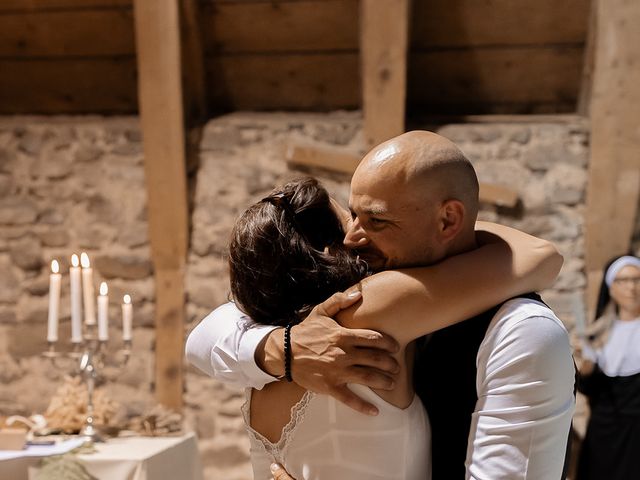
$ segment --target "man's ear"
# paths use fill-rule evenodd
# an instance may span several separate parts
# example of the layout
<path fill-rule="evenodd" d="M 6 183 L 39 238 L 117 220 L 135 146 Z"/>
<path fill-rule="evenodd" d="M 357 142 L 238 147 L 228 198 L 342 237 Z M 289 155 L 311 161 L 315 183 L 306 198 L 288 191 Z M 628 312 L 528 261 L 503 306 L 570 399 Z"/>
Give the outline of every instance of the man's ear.
<path fill-rule="evenodd" d="M 440 210 L 440 236 L 443 243 L 447 243 L 455 239 L 463 227 L 466 212 L 464 204 L 460 200 L 451 199 L 444 202 L 443 203 Z"/>

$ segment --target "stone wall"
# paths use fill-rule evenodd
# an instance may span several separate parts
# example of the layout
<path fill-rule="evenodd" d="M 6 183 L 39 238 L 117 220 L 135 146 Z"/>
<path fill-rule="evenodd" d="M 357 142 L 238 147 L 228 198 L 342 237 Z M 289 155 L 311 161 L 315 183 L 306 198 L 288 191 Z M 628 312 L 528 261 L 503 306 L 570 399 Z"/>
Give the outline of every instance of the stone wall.
<path fill-rule="evenodd" d="M 94 261 L 97 282 L 104 278 L 110 283 L 113 319 L 120 319 L 117 307 L 124 291 L 131 293 L 135 307 L 135 354 L 124 372 L 107 369 L 109 394 L 132 414 L 142 412 L 153 404 L 152 386 L 154 289 L 147 233 L 141 141 L 138 121 L 133 118 L 1 118 L 0 122 L 0 414 L 41 412 L 61 380 L 61 373 L 38 355 L 45 348 L 48 266 L 53 257 L 62 261 L 65 273 L 72 253 L 86 250 Z M 187 273 L 188 331 L 215 306 L 226 301 L 229 292 L 224 255 L 229 231 L 236 217 L 250 203 L 263 197 L 273 186 L 304 173 L 290 168 L 283 160 L 284 147 L 291 142 L 337 147 L 356 152 L 361 144 L 361 118 L 355 113 L 336 113 L 325 115 L 236 113 L 210 121 L 202 134 L 201 160 L 194 187 L 193 227 Z M 521 192 L 522 207 L 512 212 L 485 205 L 480 217 L 499 221 L 555 241 L 565 256 L 565 267 L 555 286 L 543 294 L 570 329 L 573 325 L 572 296 L 585 288 L 582 230 L 588 155 L 588 129 L 581 120 L 559 121 L 546 123 L 501 124 L 497 123 L 451 124 L 434 128 L 460 145 L 475 164 L 481 181 L 508 186 Z M 188 367 L 186 379 L 186 423 L 198 433 L 207 478 L 250 479 L 248 445 L 239 412 L 244 397 L 240 390 L 225 386 Z M 338 200 L 346 204 L 349 179 L 324 173 L 319 176 Z M 61 339 L 69 336 L 68 286 L 63 287 Z M 112 321 L 112 339 L 119 340 L 118 322 Z"/>

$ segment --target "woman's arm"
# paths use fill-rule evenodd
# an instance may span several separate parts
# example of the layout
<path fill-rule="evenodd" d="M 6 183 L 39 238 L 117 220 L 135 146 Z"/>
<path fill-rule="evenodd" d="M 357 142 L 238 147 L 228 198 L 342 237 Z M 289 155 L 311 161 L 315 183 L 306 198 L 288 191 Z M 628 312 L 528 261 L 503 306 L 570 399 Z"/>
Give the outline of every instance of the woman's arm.
<path fill-rule="evenodd" d="M 475 250 L 448 258 L 433 266 L 381 272 L 362 280 L 358 288 L 362 289 L 362 301 L 339 315 L 337 320 L 343 325 L 354 328 L 369 328 L 390 334 L 402 345 L 424 335 L 474 316 L 511 297 L 550 286 L 559 272 L 563 261 L 561 256 L 550 242 L 545 241 L 508 227 L 479 222 L 477 226 L 480 246 Z"/>

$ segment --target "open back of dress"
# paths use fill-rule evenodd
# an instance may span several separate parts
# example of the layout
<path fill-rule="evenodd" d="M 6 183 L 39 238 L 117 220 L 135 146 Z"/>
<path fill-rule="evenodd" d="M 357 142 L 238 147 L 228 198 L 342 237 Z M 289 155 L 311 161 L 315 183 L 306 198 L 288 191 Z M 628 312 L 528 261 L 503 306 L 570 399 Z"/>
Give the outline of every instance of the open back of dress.
<path fill-rule="evenodd" d="M 251 390 L 247 390 L 247 402 L 243 408 L 244 417 L 251 443 L 251 458 L 255 480 L 268 480 L 272 478 L 269 467 L 272 462 L 279 462 L 296 480 L 422 480 L 431 478 L 431 453 L 429 420 L 421 401 L 416 395 L 408 408 L 401 409 L 385 401 L 368 388 L 358 385 L 349 385 L 353 391 L 379 408 L 379 414 L 373 418 L 355 411 L 327 395 L 318 395 L 307 391 L 301 400 L 292 409 L 291 421 L 284 427 L 282 437 L 275 445 L 250 427 L 250 410 Z"/>

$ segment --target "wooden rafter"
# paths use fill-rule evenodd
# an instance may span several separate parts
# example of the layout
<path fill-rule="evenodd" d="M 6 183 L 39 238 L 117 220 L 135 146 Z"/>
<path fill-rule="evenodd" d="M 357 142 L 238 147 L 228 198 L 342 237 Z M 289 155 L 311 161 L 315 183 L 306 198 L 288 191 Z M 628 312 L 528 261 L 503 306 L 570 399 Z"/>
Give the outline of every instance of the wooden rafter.
<path fill-rule="evenodd" d="M 315 168 L 337 172 L 351 176 L 362 158 L 358 155 L 338 149 L 320 148 L 310 146 L 291 144 L 286 149 L 285 157 L 290 164 L 306 167 Z M 480 183 L 479 202 L 507 208 L 516 208 L 520 199 L 519 194 L 515 191 L 507 187 L 492 184 Z"/>
<path fill-rule="evenodd" d="M 134 10 L 137 48 L 139 103 L 144 145 L 144 158 L 147 192 L 150 241 L 156 281 L 156 334 L 155 385 L 157 401 L 167 406 L 178 409 L 182 407 L 184 322 L 184 274 L 188 243 L 188 214 L 186 168 L 186 141 L 181 60 L 180 13 L 178 0 L 134 0 Z"/>
<path fill-rule="evenodd" d="M 404 132 L 407 68 L 407 55 L 409 12 L 410 0 L 361 0 L 361 72 L 365 141 L 369 148 Z"/>

